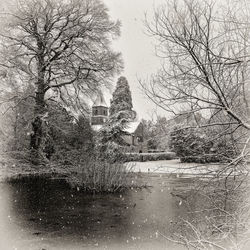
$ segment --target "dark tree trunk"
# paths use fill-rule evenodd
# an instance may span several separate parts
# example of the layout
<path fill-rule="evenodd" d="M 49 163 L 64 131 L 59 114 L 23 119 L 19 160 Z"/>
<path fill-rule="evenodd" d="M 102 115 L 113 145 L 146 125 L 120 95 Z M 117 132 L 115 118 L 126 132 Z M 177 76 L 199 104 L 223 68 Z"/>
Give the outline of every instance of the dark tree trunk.
<path fill-rule="evenodd" d="M 38 90 L 36 93 L 36 102 L 34 112 L 34 118 L 32 124 L 32 133 L 30 139 L 30 147 L 32 155 L 32 162 L 35 164 L 39 164 L 43 162 L 45 158 L 44 155 L 44 149 L 46 137 L 46 130 L 45 113 L 46 113 L 45 102 L 44 95 L 45 97 L 45 92 L 42 86 L 38 86 Z"/>
<path fill-rule="evenodd" d="M 30 146 L 32 154 L 32 158 L 36 161 L 33 163 L 39 163 L 44 159 L 43 154 L 44 156 L 44 151 L 46 136 L 46 125 L 45 118 L 46 112 L 45 97 L 46 87 L 44 83 L 44 72 L 43 67 L 44 63 L 43 62 L 43 58 L 40 58 L 38 65 L 38 74 L 37 89 L 35 98 L 34 117 L 32 124 L 32 132 L 30 140 Z"/>
<path fill-rule="evenodd" d="M 45 67 L 44 54 L 45 48 L 41 37 L 37 35 L 37 46 L 38 50 L 37 59 L 37 73 L 38 71 L 36 87 L 37 87 L 35 99 L 36 101 L 34 111 L 34 119 L 32 123 L 32 134 L 30 140 L 30 145 L 32 156 L 35 161 L 34 163 L 38 163 L 39 164 L 45 159 L 44 154 L 45 143 L 46 137 L 46 130 L 45 113 L 46 115 L 45 98 L 46 87 L 45 80 Z"/>
<path fill-rule="evenodd" d="M 33 122 L 32 123 L 32 127 L 33 133 L 31 134 L 30 143 L 30 148 L 34 150 L 39 151 L 41 147 L 41 143 L 43 135 L 42 123 L 42 119 L 41 118 L 37 116 Z"/>

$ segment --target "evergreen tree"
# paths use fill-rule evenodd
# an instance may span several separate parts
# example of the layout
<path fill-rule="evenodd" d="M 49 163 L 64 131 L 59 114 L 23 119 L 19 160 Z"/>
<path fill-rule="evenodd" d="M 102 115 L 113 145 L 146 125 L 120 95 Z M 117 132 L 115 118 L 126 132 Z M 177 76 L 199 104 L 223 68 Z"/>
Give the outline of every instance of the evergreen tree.
<path fill-rule="evenodd" d="M 101 159 L 105 159 L 111 162 L 119 161 L 123 161 L 123 146 L 128 145 L 122 136 L 129 135 L 125 130 L 127 123 L 133 121 L 137 115 L 133 109 L 131 93 L 128 82 L 126 78 L 122 76 L 118 80 L 115 91 L 114 91 L 109 112 L 110 112 L 110 116 L 108 121 L 99 132 L 98 137 L 97 148 L 97 152 L 99 152 L 99 156 Z"/>
<path fill-rule="evenodd" d="M 134 110 L 133 112 L 133 107 L 131 93 L 127 79 L 122 76 L 118 79 L 117 83 L 116 88 L 113 94 L 113 97 L 111 102 L 110 111 L 110 116 L 117 116 L 118 119 L 126 118 L 131 120 L 135 120 L 136 114 Z"/>

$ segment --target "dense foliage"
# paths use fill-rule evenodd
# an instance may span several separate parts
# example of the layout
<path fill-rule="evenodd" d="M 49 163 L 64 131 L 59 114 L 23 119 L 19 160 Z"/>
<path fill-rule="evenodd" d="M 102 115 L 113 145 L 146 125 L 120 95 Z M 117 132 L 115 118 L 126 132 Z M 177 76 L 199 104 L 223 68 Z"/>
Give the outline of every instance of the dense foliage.
<path fill-rule="evenodd" d="M 182 162 L 195 162 L 199 163 L 214 162 L 224 162 L 231 161 L 232 157 L 237 156 L 238 150 L 232 138 L 224 135 L 218 138 L 215 137 L 215 134 L 208 130 L 194 129 L 193 128 L 185 129 L 177 127 L 171 132 L 170 142 L 170 146 L 173 152 L 175 152 Z"/>
<path fill-rule="evenodd" d="M 63 108 L 59 108 L 59 110 L 54 109 L 52 114 L 50 115 L 49 124 L 49 134 L 46 145 L 45 151 L 47 156 L 53 160 L 69 163 L 73 163 L 80 162 L 79 158 L 83 157 L 87 158 L 91 154 L 91 150 L 93 150 L 94 145 L 93 132 L 90 125 L 88 118 L 80 116 L 76 119 L 68 114 L 68 112 Z"/>
<path fill-rule="evenodd" d="M 136 114 L 133 110 L 132 99 L 130 90 L 128 82 L 125 77 L 120 77 L 118 80 L 115 91 L 113 93 L 110 110 L 110 115 L 108 120 L 99 132 L 97 139 L 97 151 L 101 153 L 99 154 L 101 159 L 107 159 L 110 161 L 108 162 L 124 161 L 124 149 L 123 147 L 127 145 L 123 137 L 128 134 L 125 130 L 126 124 L 132 121 L 136 118 Z"/>
<path fill-rule="evenodd" d="M 144 138 L 147 142 L 148 149 L 151 150 L 157 150 L 164 151 L 169 150 L 169 140 L 170 126 L 171 126 L 168 120 L 164 117 L 157 116 L 157 118 L 155 121 L 149 120 L 142 120 L 143 127 L 144 131 Z"/>
<path fill-rule="evenodd" d="M 153 161 L 167 160 L 171 160 L 176 158 L 176 154 L 172 152 L 162 152 L 156 153 L 157 152 L 153 153 L 127 153 L 125 158 L 127 162 L 134 161 L 140 162 Z"/>
<path fill-rule="evenodd" d="M 43 119 L 46 125 L 44 130 L 46 133 L 45 138 L 46 138 L 44 146 L 42 149 L 46 160 L 64 160 L 64 161 L 70 157 L 76 161 L 77 160 L 76 153 L 80 155 L 89 153 L 93 148 L 94 144 L 93 137 L 93 132 L 90 125 L 88 117 L 79 116 L 77 118 L 72 115 L 70 111 L 67 111 L 63 105 L 52 101 L 48 101 L 47 112 Z M 1 146 L 1 152 L 7 152 L 12 155 L 16 151 L 15 155 L 30 155 L 29 151 L 30 149 L 30 137 L 32 137 L 32 130 L 31 126 L 33 117 L 33 108 L 32 110 L 34 99 L 32 98 L 21 98 L 19 102 L 15 101 L 11 109 L 6 112 L 5 116 L 6 123 L 1 120 L 1 126 L 4 132 L 2 135 Z M 19 95 L 27 96 L 31 90 L 27 90 Z"/>
<path fill-rule="evenodd" d="M 134 110 L 133 112 L 133 107 L 131 93 L 127 79 L 122 76 L 118 79 L 115 91 L 113 93 L 110 109 L 110 116 L 117 115 L 118 113 L 120 114 L 118 118 L 118 119 L 122 119 L 123 117 L 131 120 L 135 119 L 136 114 Z"/>

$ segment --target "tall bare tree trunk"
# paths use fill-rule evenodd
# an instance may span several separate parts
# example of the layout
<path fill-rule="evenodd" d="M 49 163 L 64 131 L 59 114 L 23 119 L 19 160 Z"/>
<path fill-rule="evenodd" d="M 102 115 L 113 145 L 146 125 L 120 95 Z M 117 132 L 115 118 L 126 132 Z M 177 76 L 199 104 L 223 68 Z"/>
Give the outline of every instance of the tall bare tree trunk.
<path fill-rule="evenodd" d="M 45 159 L 43 153 L 44 146 L 46 137 L 46 125 L 44 120 L 45 112 L 46 114 L 44 95 L 45 97 L 45 92 L 38 87 L 38 90 L 36 94 L 36 103 L 34 113 L 34 119 L 32 123 L 32 132 L 30 140 L 30 147 L 32 151 L 32 158 L 33 163 L 39 164 Z"/>
<path fill-rule="evenodd" d="M 41 43 L 38 42 L 38 48 L 39 48 L 41 52 L 39 56 L 38 57 L 38 64 L 37 66 L 38 72 L 37 89 L 35 98 L 36 104 L 35 102 L 34 113 L 34 119 L 32 123 L 32 134 L 30 140 L 30 147 L 32 151 L 32 159 L 33 163 L 37 164 L 41 164 L 45 160 L 44 151 L 46 136 L 46 124 L 45 120 L 46 110 L 45 96 L 46 88 L 45 80 L 44 63 L 43 51 Z"/>
<path fill-rule="evenodd" d="M 36 94 L 36 104 L 34 112 L 34 119 L 32 123 L 32 127 L 33 131 L 31 138 L 30 145 L 31 149 L 38 150 L 38 151 L 41 149 L 43 133 L 43 117 L 45 113 L 45 110 L 44 93 L 39 91 Z"/>

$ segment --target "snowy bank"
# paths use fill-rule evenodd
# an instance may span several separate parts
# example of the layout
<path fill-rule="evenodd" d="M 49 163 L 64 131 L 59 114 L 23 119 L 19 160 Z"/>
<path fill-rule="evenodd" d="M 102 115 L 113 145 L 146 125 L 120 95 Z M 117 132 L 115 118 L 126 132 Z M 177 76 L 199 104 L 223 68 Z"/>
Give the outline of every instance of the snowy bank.
<path fill-rule="evenodd" d="M 154 161 L 144 162 L 130 162 L 126 164 L 127 168 L 131 169 L 135 172 L 148 173 L 169 174 L 173 174 L 178 176 L 176 177 L 190 177 L 199 175 L 200 176 L 208 177 L 216 175 L 223 169 L 227 168 L 227 164 L 221 164 L 223 163 L 217 164 L 210 164 L 212 163 L 207 164 L 187 163 L 183 163 L 178 159 L 175 159 L 171 160 Z M 223 174 L 227 174 L 227 170 L 226 169 Z"/>

